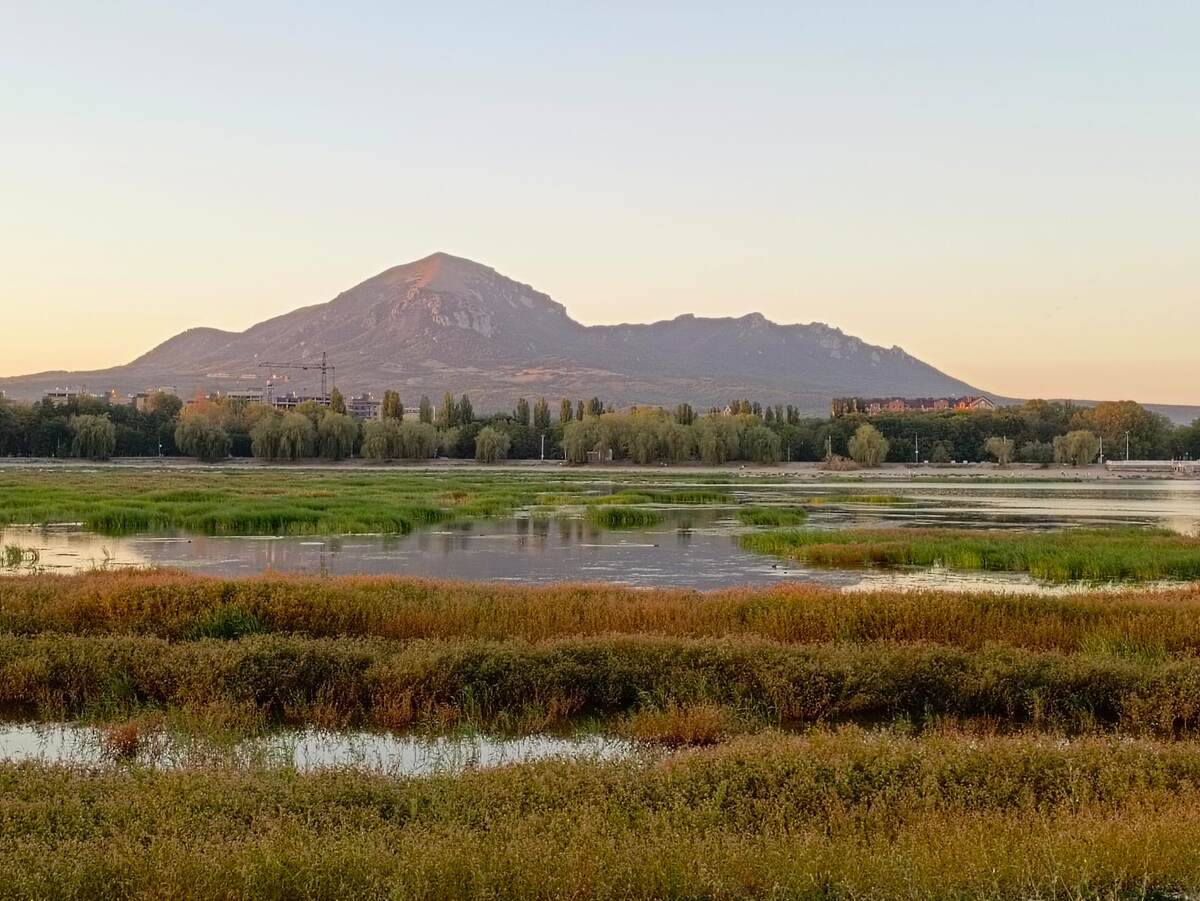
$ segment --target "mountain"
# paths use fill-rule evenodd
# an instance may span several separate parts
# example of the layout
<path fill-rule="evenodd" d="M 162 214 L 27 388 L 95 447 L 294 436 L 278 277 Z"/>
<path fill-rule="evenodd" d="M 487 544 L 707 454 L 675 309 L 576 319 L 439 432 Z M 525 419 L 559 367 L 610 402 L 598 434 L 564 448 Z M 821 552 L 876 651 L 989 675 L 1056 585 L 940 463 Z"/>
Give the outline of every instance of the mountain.
<path fill-rule="evenodd" d="M 826 411 L 831 397 L 850 394 L 922 396 L 982 393 L 896 348 L 876 347 L 822 323 L 779 325 L 754 312 L 735 318 L 704 318 L 688 315 L 648 324 L 585 327 L 571 318 L 563 305 L 531 287 L 501 275 L 489 267 L 441 252 L 421 260 L 391 268 L 322 304 L 304 307 L 237 332 L 198 327 L 185 331 L 124 366 L 89 372 L 52 372 L 0 380 L 0 387 L 13 397 L 35 397 L 51 387 L 82 384 L 94 391 L 114 389 L 123 394 L 163 385 L 176 386 L 183 397 L 201 391 L 262 387 L 269 370 L 257 364 L 318 360 L 324 352 L 336 369 L 336 382 L 346 394 L 397 388 L 407 404 L 423 393 L 437 399 L 446 390 L 469 393 L 479 411 L 507 408 L 518 395 L 583 398 L 597 395 L 609 403 L 721 405 L 738 396 L 770 403 L 793 403 L 811 412 Z M 280 369 L 290 380 L 276 391 L 316 389 L 317 375 Z"/>

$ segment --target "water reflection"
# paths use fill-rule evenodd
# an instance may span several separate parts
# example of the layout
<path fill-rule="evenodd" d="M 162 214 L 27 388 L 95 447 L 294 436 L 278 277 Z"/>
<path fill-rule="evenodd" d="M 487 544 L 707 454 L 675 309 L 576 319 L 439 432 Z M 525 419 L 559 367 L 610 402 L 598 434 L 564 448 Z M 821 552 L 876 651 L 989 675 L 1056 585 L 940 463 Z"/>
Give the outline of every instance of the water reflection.
<path fill-rule="evenodd" d="M 504 738 L 476 734 L 429 737 L 383 733 L 301 729 L 281 730 L 226 745 L 163 730 L 153 731 L 141 737 L 133 754 L 122 758 L 159 769 L 218 764 L 283 766 L 307 772 L 341 767 L 394 776 L 419 776 L 491 768 L 548 759 L 619 759 L 635 754 L 637 747 L 633 742 L 599 735 L 568 737 L 545 735 Z M 99 767 L 113 764 L 116 756 L 100 728 L 69 723 L 0 724 L 0 761 L 31 762 Z"/>

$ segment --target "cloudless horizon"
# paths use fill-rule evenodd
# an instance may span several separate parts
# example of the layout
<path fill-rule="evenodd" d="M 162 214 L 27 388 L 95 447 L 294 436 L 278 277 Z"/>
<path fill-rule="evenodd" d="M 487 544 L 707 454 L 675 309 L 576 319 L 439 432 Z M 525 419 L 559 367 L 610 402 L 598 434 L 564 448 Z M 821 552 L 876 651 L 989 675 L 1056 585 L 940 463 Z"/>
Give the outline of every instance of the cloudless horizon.
<path fill-rule="evenodd" d="M 1200 331 L 1200 4 L 1177 2 L 755 4 L 657 3 L 568 8 L 556 4 L 170 4 L 8 4 L 1 40 L 0 246 L 3 262 L 0 375 L 120 365 L 194 325 L 238 330 L 299 307 L 324 302 L 381 270 L 440 251 L 473 259 L 549 294 L 585 325 L 760 312 L 779 323 L 823 321 L 874 344 L 897 345 L 941 370 L 995 394 L 1200 404 L 1195 345 Z"/>

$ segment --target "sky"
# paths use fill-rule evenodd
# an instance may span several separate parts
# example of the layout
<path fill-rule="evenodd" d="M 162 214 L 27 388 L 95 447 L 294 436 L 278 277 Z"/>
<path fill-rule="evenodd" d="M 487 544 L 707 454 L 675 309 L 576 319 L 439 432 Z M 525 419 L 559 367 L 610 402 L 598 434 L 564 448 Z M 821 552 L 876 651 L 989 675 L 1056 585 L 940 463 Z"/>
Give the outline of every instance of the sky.
<path fill-rule="evenodd" d="M 253 3 L 26 2 L 0 1 L 0 375 L 118 365 L 195 324 L 238 330 L 300 306 L 326 301 L 378 271 L 440 250 L 474 259 L 550 294 L 585 324 L 760 312 L 779 322 L 826 322 L 873 343 L 897 346 L 985 390 L 1009 396 L 1109 398 L 1200 404 L 1200 4 L 1193 2 L 704 3 Z"/>

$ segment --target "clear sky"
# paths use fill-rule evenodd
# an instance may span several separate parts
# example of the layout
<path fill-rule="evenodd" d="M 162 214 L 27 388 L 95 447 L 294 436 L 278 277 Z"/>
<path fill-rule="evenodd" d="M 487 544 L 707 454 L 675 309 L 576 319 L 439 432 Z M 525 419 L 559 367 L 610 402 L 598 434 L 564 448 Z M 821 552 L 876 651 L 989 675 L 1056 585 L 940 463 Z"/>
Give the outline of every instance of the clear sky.
<path fill-rule="evenodd" d="M 237 329 L 298 306 L 321 302 L 382 269 L 441 250 L 475 259 L 548 292 L 585 324 L 759 311 L 780 322 L 825 321 L 877 344 L 898 345 L 964 380 L 1001 394 L 1200 402 L 1200 2 L 705 3 L 95 2 L 0 0 L 0 374 L 120 364 L 192 324 Z"/>

